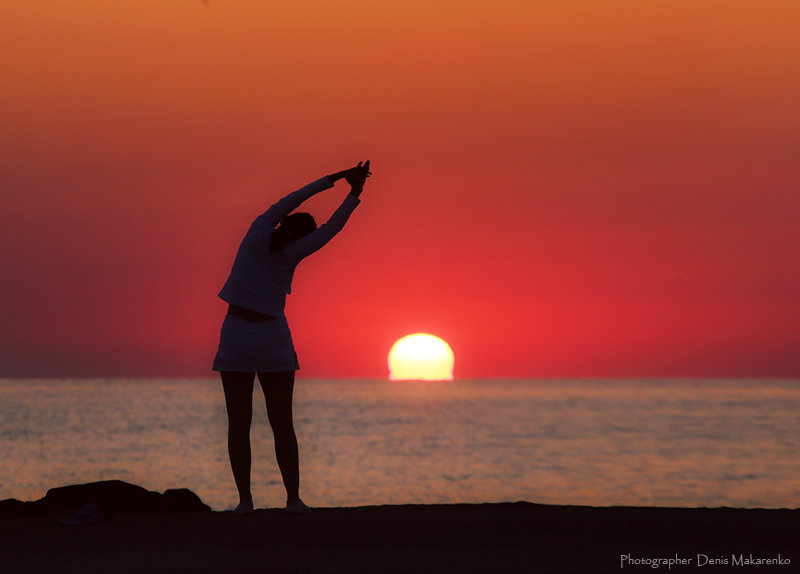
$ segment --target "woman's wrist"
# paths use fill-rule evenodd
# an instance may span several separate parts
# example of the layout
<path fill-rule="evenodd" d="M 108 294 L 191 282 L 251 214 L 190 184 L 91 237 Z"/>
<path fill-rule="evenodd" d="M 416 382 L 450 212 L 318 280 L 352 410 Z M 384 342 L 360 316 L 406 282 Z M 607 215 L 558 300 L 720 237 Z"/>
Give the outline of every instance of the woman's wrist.
<path fill-rule="evenodd" d="M 337 173 L 327 175 L 329 181 L 333 184 L 337 181 L 345 177 L 346 172 L 344 171 L 340 171 L 342 172 L 335 172 Z"/>

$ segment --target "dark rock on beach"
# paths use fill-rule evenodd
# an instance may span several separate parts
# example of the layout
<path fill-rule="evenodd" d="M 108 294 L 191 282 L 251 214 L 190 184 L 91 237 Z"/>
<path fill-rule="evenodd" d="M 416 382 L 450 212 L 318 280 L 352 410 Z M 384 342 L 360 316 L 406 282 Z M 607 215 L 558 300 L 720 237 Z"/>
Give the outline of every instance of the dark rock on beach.
<path fill-rule="evenodd" d="M 29 512 L 33 503 L 25 502 L 15 499 L 6 499 L 0 501 L 0 518 L 14 517 L 23 515 Z"/>
<path fill-rule="evenodd" d="M 101 507 L 106 517 L 110 517 L 117 513 L 138 512 L 150 513 L 155 512 L 211 512 L 210 507 L 203 503 L 197 495 L 188 489 L 171 489 L 161 493 L 149 491 L 142 487 L 117 480 L 109 480 L 61 487 L 50 489 L 44 498 L 31 502 L 24 502 L 14 499 L 0 500 L 0 518 L 5 518 L 39 514 L 68 515 L 88 504 L 95 504 Z"/>

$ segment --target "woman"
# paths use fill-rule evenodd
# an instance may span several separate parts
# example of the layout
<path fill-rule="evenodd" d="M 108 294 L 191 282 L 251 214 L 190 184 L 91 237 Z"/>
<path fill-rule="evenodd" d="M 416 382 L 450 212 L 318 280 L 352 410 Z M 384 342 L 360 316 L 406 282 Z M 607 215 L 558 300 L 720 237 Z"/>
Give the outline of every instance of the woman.
<path fill-rule="evenodd" d="M 310 510 L 299 497 L 299 474 L 298 447 L 292 419 L 292 400 L 295 370 L 299 368 L 284 310 L 286 293 L 290 293 L 294 269 L 300 261 L 323 246 L 339 232 L 359 203 L 365 181 L 371 174 L 368 161 L 353 168 L 324 177 L 288 195 L 273 205 L 253 222 L 240 246 L 229 277 L 218 296 L 230 305 L 221 329 L 220 342 L 213 369 L 220 372 L 225 396 L 228 419 L 228 447 L 230 461 L 240 500 L 235 512 L 244 513 L 253 511 L 250 483 L 250 431 L 254 378 L 256 374 L 264 392 L 269 422 L 273 432 L 276 456 L 287 494 L 286 509 L 291 512 L 306 512 Z M 330 188 L 341 178 L 351 185 L 350 193 L 326 223 L 317 229 L 313 217 L 306 213 L 287 214 L 313 195 Z"/>

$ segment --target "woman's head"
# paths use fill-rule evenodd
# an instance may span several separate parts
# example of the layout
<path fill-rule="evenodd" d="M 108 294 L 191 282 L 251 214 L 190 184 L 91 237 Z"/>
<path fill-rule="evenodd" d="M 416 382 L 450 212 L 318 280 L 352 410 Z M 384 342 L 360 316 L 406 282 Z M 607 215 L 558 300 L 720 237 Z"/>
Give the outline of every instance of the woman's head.
<path fill-rule="evenodd" d="M 305 236 L 316 230 L 316 223 L 312 215 L 308 213 L 301 212 L 291 214 L 284 217 L 277 228 L 272 232 L 270 250 L 274 252 L 278 252 L 290 242 Z"/>

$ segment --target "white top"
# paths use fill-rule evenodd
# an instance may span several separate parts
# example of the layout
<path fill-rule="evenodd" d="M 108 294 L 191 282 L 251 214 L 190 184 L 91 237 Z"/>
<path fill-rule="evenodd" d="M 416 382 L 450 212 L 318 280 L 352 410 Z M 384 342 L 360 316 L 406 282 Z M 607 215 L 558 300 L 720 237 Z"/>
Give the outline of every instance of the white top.
<path fill-rule="evenodd" d="M 326 176 L 311 183 L 279 200 L 253 222 L 239 248 L 229 277 L 219 294 L 220 298 L 228 303 L 266 314 L 281 315 L 284 311 L 286 294 L 291 292 L 291 284 L 295 268 L 301 260 L 321 248 L 343 228 L 350 215 L 361 201 L 350 193 L 327 222 L 308 235 L 290 242 L 278 252 L 270 252 L 271 234 L 282 218 L 312 196 L 334 186 Z"/>

